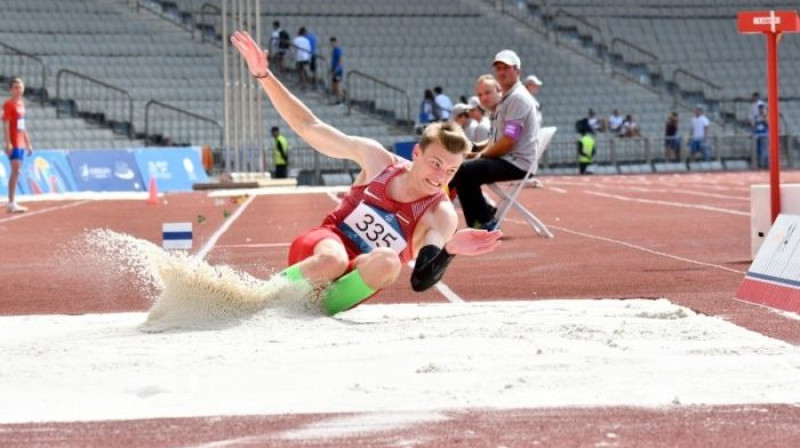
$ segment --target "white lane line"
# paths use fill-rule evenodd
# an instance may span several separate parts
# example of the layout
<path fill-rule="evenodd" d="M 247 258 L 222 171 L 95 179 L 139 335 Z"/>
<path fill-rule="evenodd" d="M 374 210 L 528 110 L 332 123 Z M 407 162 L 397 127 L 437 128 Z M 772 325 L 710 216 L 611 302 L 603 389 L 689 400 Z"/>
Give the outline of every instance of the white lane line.
<path fill-rule="evenodd" d="M 253 244 L 241 244 L 219 245 L 214 246 L 217 248 L 254 248 L 252 249 L 259 248 L 276 248 L 289 247 L 291 243 L 255 243 Z"/>
<path fill-rule="evenodd" d="M 609 194 L 591 191 L 584 191 L 584 193 L 618 200 L 635 202 L 659 205 L 673 206 L 673 207 L 697 209 L 715 212 L 744 216 L 750 216 L 750 211 L 746 212 L 710 206 L 703 205 L 689 204 L 676 202 L 657 200 L 634 198 L 625 196 Z"/>
<path fill-rule="evenodd" d="M 65 209 L 78 206 L 91 202 L 87 200 L 83 200 L 85 201 L 81 201 L 69 204 L 46 208 L 35 210 L 20 214 L 16 214 L 12 216 L 5 218 L 0 219 L 0 223 L 3 223 L 21 219 L 30 217 L 59 210 Z"/>
<path fill-rule="evenodd" d="M 438 281 L 434 286 L 446 299 L 453 303 L 465 303 L 465 301 L 458 295 L 448 286 L 442 281 Z M 327 192 L 327 194 L 332 200 L 338 204 L 342 201 L 332 192 Z M 412 270 L 414 266 L 414 261 L 409 261 L 408 265 Z"/>
<path fill-rule="evenodd" d="M 229 216 L 227 220 L 223 224 L 212 236 L 195 256 L 196 258 L 200 260 L 204 259 L 214 246 L 219 239 L 241 215 L 244 211 L 257 196 L 249 196 L 233 214 Z"/>
<path fill-rule="evenodd" d="M 548 190 L 551 190 L 562 194 L 566 194 L 567 192 L 567 190 L 561 188 L 555 187 L 551 187 L 547 186 L 549 187 L 544 187 Z"/>
<path fill-rule="evenodd" d="M 655 255 L 680 261 L 698 265 L 722 270 L 738 274 L 744 274 L 747 272 L 737 270 L 720 265 L 700 261 L 670 254 L 654 250 L 627 242 L 614 239 L 585 233 L 558 226 L 547 224 L 547 227 L 568 233 L 591 239 L 616 244 Z M 526 221 L 511 220 L 507 219 L 506 221 L 510 221 L 515 223 L 528 225 Z"/>

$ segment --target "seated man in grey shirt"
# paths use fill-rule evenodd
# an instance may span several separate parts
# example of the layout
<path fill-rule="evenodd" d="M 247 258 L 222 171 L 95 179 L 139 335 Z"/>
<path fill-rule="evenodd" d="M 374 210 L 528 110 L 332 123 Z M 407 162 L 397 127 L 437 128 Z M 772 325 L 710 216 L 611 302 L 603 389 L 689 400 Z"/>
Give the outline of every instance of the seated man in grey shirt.
<path fill-rule="evenodd" d="M 520 74 L 520 59 L 512 50 L 503 50 L 496 55 L 493 64 L 495 76 L 501 87 L 503 96 L 493 115 L 489 144 L 482 150 L 474 154 L 474 158 L 462 164 L 454 179 L 454 184 L 468 226 L 492 230 L 498 226 L 494 208 L 487 204 L 480 186 L 497 182 L 519 179 L 525 176 L 532 164 L 537 163 L 537 143 L 541 120 L 536 100 L 531 96 L 519 80 Z"/>

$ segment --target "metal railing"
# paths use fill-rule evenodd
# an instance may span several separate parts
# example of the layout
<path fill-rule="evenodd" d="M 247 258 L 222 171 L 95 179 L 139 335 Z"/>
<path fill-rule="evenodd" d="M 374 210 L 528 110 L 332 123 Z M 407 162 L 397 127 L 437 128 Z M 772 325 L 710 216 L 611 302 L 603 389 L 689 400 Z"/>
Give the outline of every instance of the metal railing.
<path fill-rule="evenodd" d="M 574 42 L 574 39 L 565 40 L 558 31 L 555 34 L 555 44 L 571 50 L 602 66 L 604 63 L 604 56 L 601 49 L 605 48 L 605 43 L 602 30 L 597 26 L 593 24 L 583 17 L 573 14 L 563 9 L 558 9 L 553 16 L 553 25 L 557 31 L 560 29 L 573 28 L 575 29 L 581 42 Z M 586 51 L 587 49 L 584 44 L 584 38 L 591 38 L 594 44 L 596 50 L 594 54 Z"/>
<path fill-rule="evenodd" d="M 672 78 L 673 84 L 683 92 L 690 94 L 700 94 L 708 104 L 717 103 L 722 99 L 722 87 L 701 76 L 682 68 L 678 68 L 673 71 Z M 673 106 L 676 106 L 681 96 L 680 92 L 675 92 Z"/>
<path fill-rule="evenodd" d="M 638 173 L 674 171 L 763 169 L 767 169 L 768 138 L 749 135 L 736 135 L 724 136 L 712 135 L 703 140 L 698 151 L 692 151 L 691 138 L 684 136 L 677 137 L 677 149 L 672 151 L 665 138 L 601 138 L 596 141 L 594 164 L 606 168 L 603 172 L 608 174 L 632 172 Z M 577 174 L 578 156 L 576 142 L 552 142 L 539 163 L 544 170 L 573 170 Z M 793 135 L 781 135 L 779 145 L 782 167 L 800 168 L 800 137 Z"/>
<path fill-rule="evenodd" d="M 660 58 L 653 53 L 627 40 L 620 38 L 613 38 L 610 45 L 610 50 L 612 57 L 616 56 L 620 58 L 619 64 L 611 64 L 612 70 L 612 75 L 624 77 L 651 88 L 653 87 L 651 81 L 653 75 L 663 79 L 663 75 Z M 647 82 L 640 77 L 636 77 L 627 70 L 619 69 L 620 65 L 627 68 L 641 66 L 649 73 Z M 660 90 L 656 91 L 660 94 Z"/>
<path fill-rule="evenodd" d="M 173 146 L 190 146 L 193 141 L 195 145 L 208 144 L 218 150 L 223 147 L 223 126 L 217 121 L 156 100 L 150 100 L 145 104 L 144 121 L 144 137 L 146 146 L 156 145 Z M 212 137 L 216 141 L 212 144 Z"/>
<path fill-rule="evenodd" d="M 18 77 L 22 78 L 27 88 L 34 88 L 41 89 L 40 102 L 44 106 L 47 95 L 47 83 L 48 69 L 46 65 L 39 57 L 25 52 L 19 49 L 4 43 L 0 42 L 0 65 L 3 75 L 8 78 Z"/>
<path fill-rule="evenodd" d="M 545 24 L 541 21 L 536 19 L 531 13 L 531 4 L 540 10 L 542 16 L 546 16 L 548 8 L 546 0 L 533 0 L 529 1 L 509 0 L 484 0 L 488 3 L 494 6 L 496 10 L 502 14 L 512 18 L 523 24 L 543 36 L 548 37 L 549 33 Z"/>
<path fill-rule="evenodd" d="M 412 132 L 414 127 L 414 118 L 411 111 L 411 99 L 404 89 L 393 85 L 360 71 L 353 70 L 348 72 L 345 78 L 345 100 L 347 104 L 348 113 L 355 107 L 374 113 L 383 115 L 392 120 L 394 125 L 405 128 Z"/>
<path fill-rule="evenodd" d="M 70 115 L 76 114 L 88 118 L 95 119 L 101 124 L 106 125 L 133 138 L 134 133 L 133 124 L 133 100 L 128 91 L 66 68 L 56 72 L 56 91 L 57 117 L 61 116 L 65 109 L 69 109 Z"/>

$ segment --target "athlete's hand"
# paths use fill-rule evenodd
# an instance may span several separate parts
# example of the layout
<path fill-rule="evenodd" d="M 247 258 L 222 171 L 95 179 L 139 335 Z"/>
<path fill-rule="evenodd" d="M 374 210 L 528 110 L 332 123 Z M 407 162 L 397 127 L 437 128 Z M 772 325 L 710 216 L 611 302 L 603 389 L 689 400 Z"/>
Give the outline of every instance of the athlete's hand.
<path fill-rule="evenodd" d="M 478 255 L 488 253 L 496 249 L 501 243 L 502 232 L 499 230 L 490 231 L 467 228 L 458 231 L 446 245 L 445 248 L 448 253 L 455 255 Z"/>
<path fill-rule="evenodd" d="M 232 44 L 245 59 L 252 76 L 262 76 L 267 74 L 268 70 L 268 51 L 261 49 L 252 38 L 247 31 L 235 31 L 231 37 Z"/>

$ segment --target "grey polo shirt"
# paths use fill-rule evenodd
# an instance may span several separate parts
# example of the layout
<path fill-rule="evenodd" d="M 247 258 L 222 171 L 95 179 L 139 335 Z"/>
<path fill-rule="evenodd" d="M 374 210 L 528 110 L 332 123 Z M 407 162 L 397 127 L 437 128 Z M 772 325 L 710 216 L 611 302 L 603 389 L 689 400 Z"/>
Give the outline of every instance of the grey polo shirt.
<path fill-rule="evenodd" d="M 537 161 L 538 138 L 541 121 L 538 103 L 524 87 L 522 83 L 517 82 L 510 90 L 504 94 L 495 112 L 492 116 L 492 127 L 491 134 L 492 142 L 496 142 L 504 135 L 511 137 L 515 142 L 510 151 L 501 157 L 522 170 L 528 171 L 531 165 Z"/>

